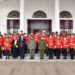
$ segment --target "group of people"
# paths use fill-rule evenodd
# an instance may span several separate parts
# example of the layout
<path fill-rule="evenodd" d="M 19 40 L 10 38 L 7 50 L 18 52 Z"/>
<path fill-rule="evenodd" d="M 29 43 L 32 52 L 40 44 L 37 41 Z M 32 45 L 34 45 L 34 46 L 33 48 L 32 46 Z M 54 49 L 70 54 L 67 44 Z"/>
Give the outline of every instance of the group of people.
<path fill-rule="evenodd" d="M 35 33 L 31 33 L 28 35 L 27 36 L 25 32 L 24 34 L 22 30 L 19 35 L 19 33 L 10 33 L 2 35 L 0 32 L 0 58 L 6 57 L 4 58 L 9 59 L 10 59 L 11 55 L 13 58 L 13 59 L 17 59 L 20 55 L 20 59 L 24 59 L 25 58 L 25 54 L 29 53 L 30 55 L 30 59 L 34 59 L 35 55 L 35 53 L 38 53 L 40 58 L 40 59 L 44 59 L 44 55 L 46 54 L 49 58 L 49 59 L 53 59 L 55 55 L 56 59 L 60 59 L 61 55 L 63 58 L 63 59 L 67 59 L 68 55 L 70 58 L 70 59 L 74 59 L 75 55 L 75 34 L 68 34 L 67 32 L 63 32 L 59 34 L 57 33 L 59 32 L 53 33 L 55 32 L 47 33 L 44 31 L 39 32 Z"/>

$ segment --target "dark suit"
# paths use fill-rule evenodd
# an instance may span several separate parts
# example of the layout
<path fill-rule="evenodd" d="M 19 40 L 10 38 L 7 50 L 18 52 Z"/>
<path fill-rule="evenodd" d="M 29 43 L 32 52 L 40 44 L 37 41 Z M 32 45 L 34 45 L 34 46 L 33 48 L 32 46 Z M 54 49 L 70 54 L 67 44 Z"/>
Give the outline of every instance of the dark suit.
<path fill-rule="evenodd" d="M 20 59 L 24 59 L 25 55 L 25 48 L 26 40 L 23 36 L 23 38 L 20 36 L 18 41 L 20 49 Z"/>
<path fill-rule="evenodd" d="M 12 43 L 12 54 L 13 58 L 17 58 L 18 56 L 18 41 L 19 40 L 13 40 Z M 15 42 L 15 41 L 16 41 L 16 45 Z"/>

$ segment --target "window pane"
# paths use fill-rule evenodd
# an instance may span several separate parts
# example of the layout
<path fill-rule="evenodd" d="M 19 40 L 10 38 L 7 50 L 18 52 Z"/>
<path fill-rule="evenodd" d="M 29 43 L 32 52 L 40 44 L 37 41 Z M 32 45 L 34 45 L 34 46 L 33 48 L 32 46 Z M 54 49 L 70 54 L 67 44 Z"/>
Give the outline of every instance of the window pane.
<path fill-rule="evenodd" d="M 73 29 L 73 20 L 60 20 L 60 29 Z"/>

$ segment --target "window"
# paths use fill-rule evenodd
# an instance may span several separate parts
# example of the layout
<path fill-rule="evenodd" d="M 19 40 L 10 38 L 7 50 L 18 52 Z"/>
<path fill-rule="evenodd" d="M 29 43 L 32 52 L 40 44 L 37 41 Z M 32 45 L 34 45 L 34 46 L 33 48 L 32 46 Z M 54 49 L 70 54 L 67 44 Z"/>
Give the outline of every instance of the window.
<path fill-rule="evenodd" d="M 60 23 L 60 27 L 61 33 L 63 31 L 67 31 L 68 33 L 72 33 L 73 26 L 73 22 L 71 13 L 67 11 L 62 11 L 60 14 L 60 19 L 61 17 Z M 65 18 L 66 18 L 66 19 L 65 20 Z"/>
<path fill-rule="evenodd" d="M 60 18 L 72 18 L 72 16 L 70 12 L 66 11 L 62 11 L 60 14 Z"/>
<path fill-rule="evenodd" d="M 60 20 L 60 25 L 61 23 L 60 28 L 61 29 L 73 29 L 73 20 Z"/>
<path fill-rule="evenodd" d="M 20 12 L 16 11 L 11 11 L 8 15 L 7 17 L 10 18 L 20 18 Z"/>
<path fill-rule="evenodd" d="M 47 18 L 47 16 L 45 12 L 41 11 L 37 11 L 33 14 L 32 18 Z"/>
<path fill-rule="evenodd" d="M 11 32 L 11 33 L 15 32 L 19 32 L 18 31 L 20 27 L 20 18 L 19 20 L 20 16 L 20 12 L 19 12 L 15 10 L 16 11 L 12 11 L 8 14 L 7 19 L 7 32 Z"/>

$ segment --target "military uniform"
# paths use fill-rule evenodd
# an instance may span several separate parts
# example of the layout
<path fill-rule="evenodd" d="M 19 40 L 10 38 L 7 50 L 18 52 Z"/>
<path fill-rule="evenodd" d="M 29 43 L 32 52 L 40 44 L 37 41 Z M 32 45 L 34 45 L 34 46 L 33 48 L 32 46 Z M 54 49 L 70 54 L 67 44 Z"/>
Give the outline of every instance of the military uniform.
<path fill-rule="evenodd" d="M 40 57 L 40 59 L 43 59 L 44 57 L 44 52 L 46 48 L 46 43 L 44 39 L 45 38 L 41 38 L 41 39 L 38 44 L 39 51 Z"/>
<path fill-rule="evenodd" d="M 64 58 L 62 59 L 67 59 L 68 50 L 69 46 L 69 42 L 67 38 L 68 37 L 63 37 L 62 40 L 63 38 L 62 43 L 62 50 L 63 56 Z"/>
<path fill-rule="evenodd" d="M 43 37 L 46 43 L 46 47 L 45 52 L 48 56 L 48 46 L 47 42 L 48 38 L 48 35 L 44 33 L 43 34 L 42 32 L 41 37 Z"/>

